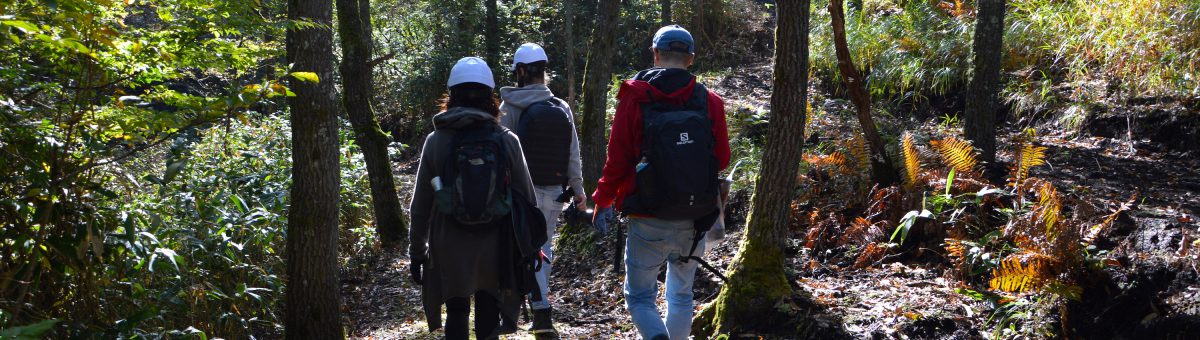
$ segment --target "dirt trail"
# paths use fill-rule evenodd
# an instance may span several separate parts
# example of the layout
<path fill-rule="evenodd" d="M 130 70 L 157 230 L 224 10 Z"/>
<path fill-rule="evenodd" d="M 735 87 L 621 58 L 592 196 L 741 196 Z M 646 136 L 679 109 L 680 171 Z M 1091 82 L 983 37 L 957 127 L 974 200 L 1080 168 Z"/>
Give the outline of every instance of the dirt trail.
<path fill-rule="evenodd" d="M 1052 180 L 1066 195 L 1095 209 L 1108 211 L 1137 192 L 1138 204 L 1101 237 L 1098 250 L 1111 252 L 1121 264 L 1104 269 L 1104 280 L 1085 292 L 1085 302 L 1071 304 L 1070 332 L 1084 337 L 1129 334 L 1132 330 L 1164 332 L 1165 337 L 1200 334 L 1200 281 L 1196 273 L 1195 249 L 1182 253 L 1200 234 L 1196 216 L 1200 208 L 1200 152 L 1161 147 L 1148 139 L 1133 142 L 1134 151 L 1129 151 L 1129 143 L 1115 137 L 1078 136 L 1050 130 L 1037 141 L 1046 146 L 1049 165 L 1035 169 L 1035 175 Z M 846 269 L 812 260 L 815 256 L 795 241 L 789 248 L 789 275 L 798 291 L 816 303 L 820 322 L 830 323 L 856 338 L 974 339 L 996 336 L 984 325 L 992 311 L 985 303 L 954 292 L 965 285 L 949 276 L 944 265 L 927 263 L 900 263 L 889 261 L 864 269 Z M 611 235 L 598 241 L 587 251 L 557 251 L 551 299 L 555 309 L 555 324 L 563 339 L 636 339 L 636 333 L 623 306 L 620 275 L 612 272 L 613 240 Z M 388 253 L 350 260 L 342 273 L 343 294 L 351 337 L 381 339 L 437 339 L 442 333 L 428 333 L 419 308 L 419 291 L 408 279 L 406 255 Z M 768 65 L 750 66 L 719 79 L 705 79 L 726 99 L 729 111 L 768 109 L 771 71 Z M 822 140 L 844 138 L 853 125 L 851 109 L 845 102 L 814 91 L 813 103 L 826 111 L 813 128 Z M 723 270 L 736 252 L 750 192 L 742 191 L 733 200 L 729 235 L 705 256 Z M 906 117 L 882 117 L 880 124 L 887 131 L 944 129 L 931 122 L 918 122 Z M 711 301 L 720 287 L 718 279 L 702 270 L 695 285 L 697 306 Z M 1017 133 L 1009 132 L 1000 142 L 1000 150 L 1012 149 L 1007 140 Z M 411 177 L 415 163 L 401 164 L 401 173 Z M 527 332 L 520 332 L 506 339 L 534 338 Z M 793 238 L 800 241 L 805 235 L 794 229 Z M 405 195 L 411 178 L 401 180 Z"/>

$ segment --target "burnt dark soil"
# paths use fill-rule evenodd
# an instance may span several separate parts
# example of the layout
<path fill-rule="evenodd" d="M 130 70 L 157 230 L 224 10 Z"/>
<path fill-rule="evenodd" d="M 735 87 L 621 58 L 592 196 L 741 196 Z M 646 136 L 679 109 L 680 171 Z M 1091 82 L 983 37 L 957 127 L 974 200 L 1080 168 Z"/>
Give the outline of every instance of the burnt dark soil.
<path fill-rule="evenodd" d="M 1036 143 L 1047 147 L 1047 165 L 1035 168 L 1034 175 L 1052 181 L 1064 196 L 1065 210 L 1103 216 L 1136 195 L 1133 206 L 1098 237 L 1092 252 L 1111 260 L 1087 271 L 1081 299 L 1067 303 L 1064 310 L 1029 317 L 1057 326 L 1062 337 L 1089 339 L 1200 339 L 1200 276 L 1197 271 L 1200 200 L 1199 108 L 1188 100 L 1148 99 L 1110 107 L 1095 105 L 1077 131 L 1041 123 Z M 916 250 L 924 255 L 891 254 L 861 269 L 843 256 L 854 249 L 812 250 L 804 247 L 804 226 L 792 227 L 787 272 L 797 294 L 778 308 L 786 317 L 774 328 L 730 335 L 734 338 L 796 338 L 799 333 L 819 338 L 904 339 L 976 339 L 1017 336 L 997 326 L 996 305 L 956 292 L 963 288 L 985 290 L 978 279 L 965 283 L 954 276 L 936 241 Z M 624 307 L 621 286 L 622 275 L 613 269 L 616 235 L 598 237 L 589 230 L 561 227 L 550 295 L 560 339 L 637 339 L 637 334 Z M 341 278 L 349 333 L 354 338 L 403 339 L 440 338 L 441 332 L 428 333 L 419 307 L 419 291 L 408 279 L 406 252 L 377 250 L 346 259 Z M 740 119 L 769 110 L 770 65 L 757 65 L 706 82 L 726 99 L 727 109 Z M 812 125 L 811 145 L 844 139 L 856 128 L 852 108 L 846 100 L 829 95 L 818 83 L 810 90 L 813 106 L 820 111 Z M 957 127 L 940 124 L 941 110 L 954 110 L 956 98 L 942 98 L 923 108 L 896 110 L 923 114 L 878 115 L 882 134 L 897 137 L 906 130 L 925 135 L 960 133 Z M 750 198 L 750 189 L 740 188 L 731 200 L 727 237 L 707 250 L 705 259 L 725 271 L 741 240 Z M 714 300 L 722 281 L 700 269 L 694 287 L 697 307 Z M 1024 127 L 1008 127 L 1001 135 L 1000 162 L 1011 162 L 1011 141 Z M 410 192 L 415 160 L 398 161 L 402 193 Z M 760 138 L 768 124 L 762 119 L 745 125 L 736 137 Z M 507 339 L 534 338 L 523 330 Z M 814 325 L 818 332 L 797 330 L 799 325 Z M 852 199 L 844 193 L 824 200 Z"/>

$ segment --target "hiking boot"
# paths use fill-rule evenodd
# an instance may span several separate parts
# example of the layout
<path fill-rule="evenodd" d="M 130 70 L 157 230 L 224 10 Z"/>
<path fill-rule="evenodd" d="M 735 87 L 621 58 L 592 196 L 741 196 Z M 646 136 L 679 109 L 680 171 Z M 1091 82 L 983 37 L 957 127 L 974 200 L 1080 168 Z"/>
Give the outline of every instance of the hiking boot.
<path fill-rule="evenodd" d="M 553 326 L 552 315 L 552 311 L 549 307 L 545 309 L 535 309 L 532 311 L 533 317 L 531 332 L 538 335 L 545 334 L 552 335 L 557 333 Z"/>

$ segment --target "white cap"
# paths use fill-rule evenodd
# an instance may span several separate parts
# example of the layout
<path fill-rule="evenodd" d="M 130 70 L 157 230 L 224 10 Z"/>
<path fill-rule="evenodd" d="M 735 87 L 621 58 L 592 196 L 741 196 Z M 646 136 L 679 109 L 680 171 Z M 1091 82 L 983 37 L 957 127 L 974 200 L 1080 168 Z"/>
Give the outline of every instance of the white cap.
<path fill-rule="evenodd" d="M 491 70 L 487 65 L 485 61 L 477 57 L 464 57 L 457 61 L 451 71 L 447 84 L 448 88 L 459 84 L 471 82 L 478 83 L 494 88 L 495 84 Z"/>
<path fill-rule="evenodd" d="M 509 71 L 515 71 L 516 67 L 518 63 L 527 64 L 542 61 L 547 61 L 548 59 L 544 49 L 539 45 L 535 43 L 525 43 L 518 48 L 513 57 L 513 63 Z"/>

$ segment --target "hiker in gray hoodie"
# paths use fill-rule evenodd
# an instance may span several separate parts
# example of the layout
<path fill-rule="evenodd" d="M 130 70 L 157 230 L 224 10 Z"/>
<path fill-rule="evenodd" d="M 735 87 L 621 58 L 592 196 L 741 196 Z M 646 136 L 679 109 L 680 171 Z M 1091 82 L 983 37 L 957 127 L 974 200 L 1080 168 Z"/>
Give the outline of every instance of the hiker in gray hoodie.
<path fill-rule="evenodd" d="M 504 87 L 499 90 L 503 101 L 499 109 L 503 112 L 500 123 L 516 132 L 520 138 L 534 186 L 535 199 L 545 218 L 549 240 L 553 240 L 559 216 L 565 203 L 556 202 L 556 198 L 568 187 L 574 191 L 574 206 L 580 210 L 586 210 L 578 140 L 573 121 L 573 114 L 565 101 L 555 97 L 545 84 L 545 71 L 547 56 L 540 45 L 532 43 L 527 43 L 520 46 L 514 55 L 514 62 L 511 69 L 517 81 L 517 87 Z M 533 313 L 532 331 L 536 334 L 554 334 L 550 304 L 548 298 L 549 288 L 548 284 L 553 256 L 552 242 L 547 241 L 542 248 L 547 260 L 535 276 L 542 296 L 540 300 L 530 302 Z"/>

